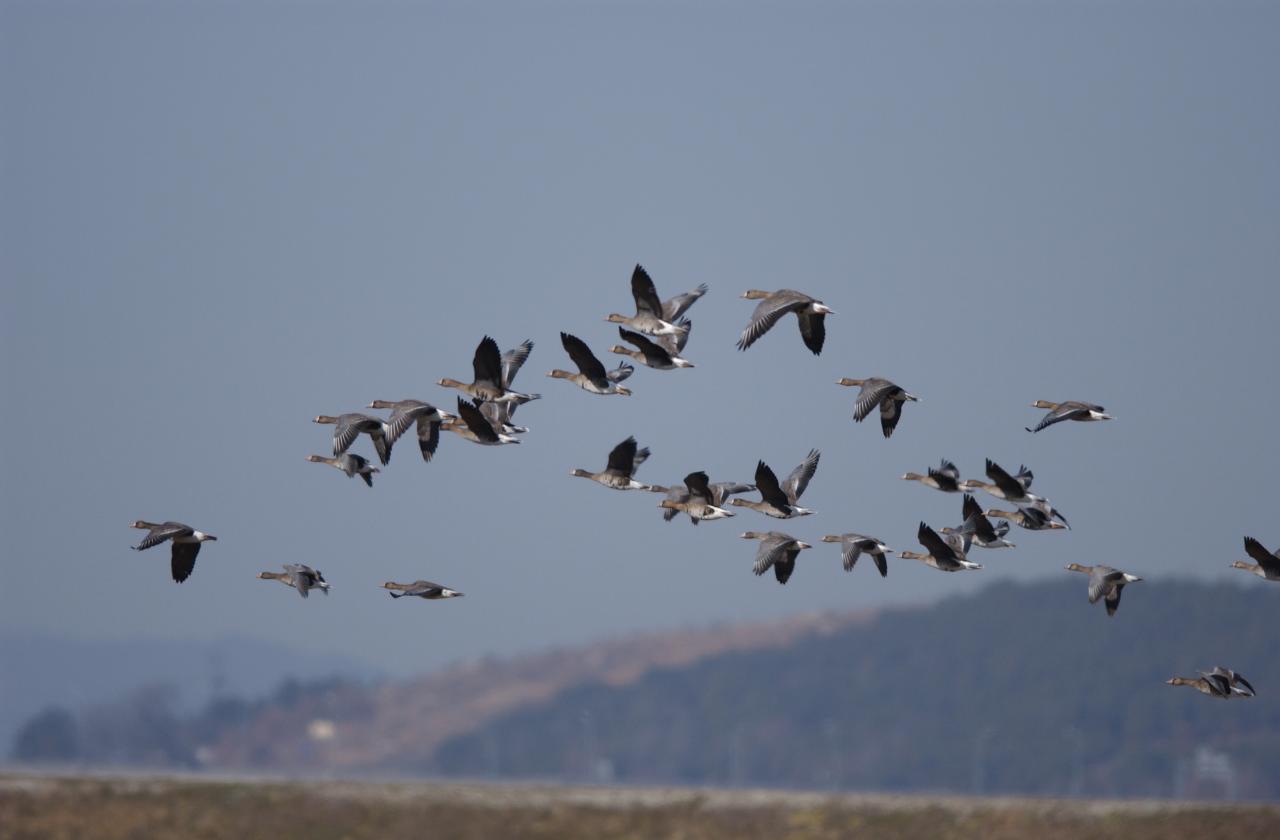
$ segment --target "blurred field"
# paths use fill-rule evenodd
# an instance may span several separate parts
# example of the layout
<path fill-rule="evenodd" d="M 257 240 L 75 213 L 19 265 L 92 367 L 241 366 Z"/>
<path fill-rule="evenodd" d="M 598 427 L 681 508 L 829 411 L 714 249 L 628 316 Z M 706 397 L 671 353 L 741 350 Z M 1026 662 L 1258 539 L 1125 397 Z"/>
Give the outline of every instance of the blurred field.
<path fill-rule="evenodd" d="M 844 838 L 856 834 L 879 838 L 1034 838 L 1041 840 L 1076 838 L 1227 838 L 1280 837 L 1280 807 L 1141 801 L 1036 800 L 884 795 L 831 795 L 769 791 L 588 787 L 459 783 L 298 782 L 130 776 L 29 776 L 0 774 L 0 840 L 95 838 L 101 840 L 188 838 L 392 840 L 396 838 L 679 838 L 683 840 Z"/>

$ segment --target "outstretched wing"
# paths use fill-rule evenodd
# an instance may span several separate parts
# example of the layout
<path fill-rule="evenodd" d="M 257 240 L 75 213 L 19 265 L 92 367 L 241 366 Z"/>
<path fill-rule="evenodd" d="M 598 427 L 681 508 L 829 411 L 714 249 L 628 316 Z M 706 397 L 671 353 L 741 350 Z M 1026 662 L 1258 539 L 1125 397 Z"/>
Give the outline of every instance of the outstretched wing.
<path fill-rule="evenodd" d="M 636 465 L 637 449 L 637 442 L 632 435 L 616 445 L 609 454 L 606 470 L 607 472 L 623 476 L 631 476 Z"/>
<path fill-rule="evenodd" d="M 816 472 L 821 454 L 819 450 L 811 449 L 805 458 L 788 476 L 783 486 L 784 491 L 789 501 L 794 504 L 804 492 L 808 484 Z"/>
<path fill-rule="evenodd" d="M 758 463 L 755 475 L 755 483 L 764 501 L 785 512 L 790 512 L 791 508 L 790 501 L 779 484 L 775 474 L 769 466 L 761 460 Z"/>
<path fill-rule="evenodd" d="M 489 386 L 496 390 L 503 390 L 502 383 L 502 365 L 501 356 L 496 340 L 486 335 L 482 339 L 476 349 L 473 359 L 473 371 L 475 384 Z"/>
<path fill-rule="evenodd" d="M 638 314 L 648 313 L 657 318 L 662 319 L 663 307 L 659 299 L 653 282 L 641 264 L 636 264 L 631 280 L 632 292 Z"/>
<path fill-rule="evenodd" d="M 604 366 L 583 341 L 575 336 L 561 331 L 562 345 L 580 372 L 601 389 L 607 389 L 610 381 Z"/>
<path fill-rule="evenodd" d="M 516 347 L 505 352 L 501 358 L 501 384 L 505 389 L 509 389 L 515 377 L 524 363 L 528 358 L 534 346 L 532 340 L 525 340 Z"/>

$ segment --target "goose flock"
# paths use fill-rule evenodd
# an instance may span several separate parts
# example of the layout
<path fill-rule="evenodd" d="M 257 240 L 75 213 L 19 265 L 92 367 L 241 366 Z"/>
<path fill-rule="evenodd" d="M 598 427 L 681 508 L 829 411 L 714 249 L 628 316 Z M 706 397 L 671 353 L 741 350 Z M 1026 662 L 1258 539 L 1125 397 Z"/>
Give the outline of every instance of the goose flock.
<path fill-rule="evenodd" d="M 363 434 L 369 438 L 381 468 L 389 465 L 395 443 L 414 428 L 423 461 L 430 463 L 440 444 L 442 429 L 480 446 L 519 444 L 527 429 L 512 422 L 517 409 L 542 395 L 515 391 L 513 382 L 535 346 L 529 339 L 505 352 L 486 334 L 475 349 L 471 382 L 440 378 L 437 385 L 459 391 L 454 413 L 418 399 L 372 400 L 367 409 L 391 412 L 385 417 L 357 412 L 316 416 L 313 423 L 333 426 L 332 455 L 306 455 L 306 461 L 330 465 L 370 486 L 380 467 L 350 450 Z M 1031 532 L 1070 529 L 1067 519 L 1045 496 L 1030 492 L 1035 476 L 1025 465 L 1012 474 L 990 458 L 985 460 L 985 480 L 964 479 L 955 463 L 942 458 L 938 467 L 901 476 L 938 492 L 963 494 L 960 524 L 935 528 L 921 520 L 916 538 L 925 551 L 893 550 L 878 538 L 852 532 L 824 535 L 820 542 L 839 544 L 844 571 L 851 572 L 862 554 L 869 556 L 882 578 L 889 574 L 888 556 L 916 560 L 945 572 L 982 570 L 983 565 L 968 556 L 975 549 L 1016 548 L 1007 538 L 1012 524 Z M 818 469 L 821 453 L 813 448 L 782 482 L 766 462 L 758 460 L 752 484 L 712 480 L 704 470 L 695 470 L 670 487 L 644 483 L 634 476 L 651 452 L 630 435 L 610 450 L 604 468 L 596 473 L 579 467 L 569 473 L 615 490 L 666 494 L 657 506 L 668 523 L 683 512 L 693 524 L 736 516 L 730 508 L 747 508 L 776 520 L 796 519 L 816 513 L 798 503 Z M 662 302 L 647 271 L 637 264 L 630 279 L 635 315 L 609 314 L 604 320 L 618 325 L 619 338 L 631 347 L 616 345 L 609 350 L 651 369 L 664 371 L 695 367 L 684 355 L 693 327 L 685 313 L 710 290 L 706 284 Z M 774 292 L 749 290 L 740 297 L 758 302 L 738 340 L 737 349 L 747 351 L 789 313 L 796 315 L 802 341 L 815 356 L 822 352 L 830 306 L 806 294 L 785 288 Z M 636 369 L 626 361 L 609 370 L 581 337 L 561 331 L 561 344 L 577 372 L 553 368 L 547 377 L 568 380 L 591 395 L 632 396 L 622 384 Z M 137 520 L 131 526 L 149 532 L 134 549 L 143 550 L 171 542 L 171 579 L 181 584 L 191 576 L 202 544 L 218 537 L 174 520 L 159 523 Z M 889 439 L 901 420 L 904 404 L 921 400 L 886 377 L 837 379 L 837 385 L 859 388 L 852 419 L 859 423 L 879 408 L 882 435 Z M 758 576 L 772 570 L 778 583 L 785 584 L 794 573 L 799 555 L 814 545 L 785 532 L 747 530 L 740 538 L 759 541 L 752 570 Z M 1116 614 L 1124 587 L 1143 578 L 1109 566 L 1070 564 L 1065 569 L 1088 574 L 1088 602 L 1104 601 L 1108 617 Z M 1190 686 L 1214 698 L 1254 697 L 1254 687 L 1238 673 L 1219 665 L 1195 678 L 1173 677 L 1167 684 Z M 1085 402 L 1036 400 L 1031 406 L 1049 412 L 1027 432 L 1035 434 L 1064 421 L 1091 422 L 1114 419 L 1102 406 Z M 304 598 L 315 588 L 328 595 L 331 588 L 321 572 L 302 563 L 289 563 L 282 572 L 262 571 L 257 578 L 280 581 Z M 1231 564 L 1269 581 L 1280 581 L 1280 551 L 1270 552 L 1253 537 L 1244 537 L 1245 553 L 1256 562 L 1237 561 Z M 432 600 L 460 597 L 463 592 L 421 578 L 411 583 L 384 582 L 392 598 L 411 596 Z M 1012 506 L 1014 510 L 984 509 L 974 495 L 978 490 Z M 760 500 L 740 497 L 757 492 Z"/>

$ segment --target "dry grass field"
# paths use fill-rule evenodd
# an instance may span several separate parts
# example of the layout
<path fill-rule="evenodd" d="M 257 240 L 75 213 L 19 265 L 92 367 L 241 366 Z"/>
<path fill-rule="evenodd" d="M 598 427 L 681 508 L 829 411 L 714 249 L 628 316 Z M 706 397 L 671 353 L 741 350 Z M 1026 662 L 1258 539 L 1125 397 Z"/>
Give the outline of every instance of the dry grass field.
<path fill-rule="evenodd" d="M 683 840 L 822 840 L 848 837 L 1011 840 L 1035 836 L 1036 840 L 1180 838 L 1280 838 L 1280 806 L 871 795 L 831 795 L 769 791 L 586 787 L 427 782 L 301 782 L 131 776 L 35 776 L 0 774 L 0 840 L 74 840 L 173 840 L 191 838 L 346 840 L 540 838 L 679 838 Z"/>

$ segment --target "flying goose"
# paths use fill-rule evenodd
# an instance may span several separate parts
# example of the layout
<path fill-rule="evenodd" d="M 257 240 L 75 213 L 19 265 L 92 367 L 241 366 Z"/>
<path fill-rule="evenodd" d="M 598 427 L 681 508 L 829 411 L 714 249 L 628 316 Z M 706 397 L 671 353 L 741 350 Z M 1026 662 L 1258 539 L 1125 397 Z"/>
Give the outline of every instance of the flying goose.
<path fill-rule="evenodd" d="M 387 425 L 379 418 L 360 413 L 345 413 L 336 417 L 325 415 L 319 415 L 312 421 L 318 424 L 328 424 L 335 425 L 333 440 L 333 455 L 338 456 L 346 452 L 361 433 L 368 434 L 372 441 L 380 461 L 384 465 L 388 464 L 390 456 L 390 444 L 387 437 Z"/>
<path fill-rule="evenodd" d="M 1256 565 L 1240 560 L 1232 562 L 1231 567 L 1243 569 L 1267 580 L 1275 581 L 1280 580 L 1280 550 L 1273 554 L 1268 552 L 1259 541 L 1251 537 L 1244 537 L 1244 545 L 1246 553 L 1257 561 Z"/>
<path fill-rule="evenodd" d="M 924 522 L 921 521 L 918 530 L 918 540 L 928 551 L 927 555 L 909 551 L 896 552 L 900 558 L 921 560 L 930 566 L 941 571 L 953 572 L 961 570 L 974 570 L 981 569 L 983 565 L 968 560 L 963 549 L 962 540 L 956 535 L 945 540 Z"/>
<path fill-rule="evenodd" d="M 607 316 L 607 321 L 624 325 L 642 333 L 658 336 L 678 335 L 687 331 L 687 325 L 672 323 L 708 290 L 704 283 L 694 290 L 663 303 L 658 297 L 653 281 L 643 267 L 637 263 L 631 279 L 631 287 L 637 314 L 631 318 L 615 313 Z"/>
<path fill-rule="evenodd" d="M 843 565 L 844 571 L 851 571 L 862 553 L 866 553 L 871 558 L 882 577 L 887 577 L 887 561 L 886 554 L 894 553 L 882 540 L 854 533 L 845 533 L 837 535 L 825 535 L 821 541 L 829 543 L 837 542 L 841 543 Z"/>
<path fill-rule="evenodd" d="M 201 543 L 205 541 L 216 541 L 217 537 L 195 529 L 182 523 L 171 521 L 156 523 L 139 520 L 131 523 L 131 527 L 139 529 L 147 529 L 148 533 L 134 549 L 140 551 L 150 548 L 168 540 L 172 542 L 171 555 L 171 574 L 174 581 L 180 583 L 186 580 L 192 573 Z"/>
<path fill-rule="evenodd" d="M 723 507 L 730 496 L 755 490 L 755 485 L 732 482 L 718 482 L 707 485 L 710 491 L 710 504 L 716 507 Z M 669 486 L 666 500 L 679 503 L 689 502 L 691 497 L 690 489 L 684 484 Z M 683 508 L 678 506 L 660 505 L 663 509 L 663 520 L 669 522 L 677 516 Z M 696 526 L 698 519 L 691 516 L 691 520 Z"/>
<path fill-rule="evenodd" d="M 799 506 L 798 501 L 817 469 L 821 452 L 813 448 L 801 463 L 788 476 L 785 482 L 780 485 L 772 469 L 764 461 L 758 461 L 755 476 L 756 489 L 761 493 L 762 500 L 758 502 L 734 498 L 731 505 L 748 507 L 775 518 L 788 519 L 810 514 L 814 511 Z"/>
<path fill-rule="evenodd" d="M 687 329 L 692 326 L 688 319 L 681 319 L 679 323 L 686 327 L 686 333 L 676 336 L 674 342 L 662 342 L 652 340 L 638 333 L 627 330 L 620 326 L 618 330 L 622 340 L 634 345 L 638 350 L 615 345 L 610 348 L 610 352 L 628 356 L 652 369 L 669 370 L 679 368 L 692 368 L 696 366 L 680 356 L 688 336 Z"/>
<path fill-rule="evenodd" d="M 986 474 L 994 483 L 989 483 L 974 479 L 970 479 L 960 483 L 960 487 L 967 492 L 981 489 L 998 498 L 1015 503 L 1020 507 L 1039 509 L 1051 518 L 1056 518 L 1069 528 L 1069 524 L 1063 515 L 1052 506 L 1046 498 L 1028 492 L 1034 475 L 1024 465 L 1016 476 L 1011 475 L 988 457 L 986 461 Z"/>
<path fill-rule="evenodd" d="M 813 547 L 785 533 L 773 531 L 763 532 L 748 531 L 742 534 L 740 538 L 761 540 L 753 568 L 755 575 L 762 575 L 772 567 L 778 583 L 785 584 L 794 571 L 796 558 L 801 550 Z"/>
<path fill-rule="evenodd" d="M 1068 401 L 1059 403 L 1043 400 L 1038 400 L 1030 405 L 1034 408 L 1048 409 L 1049 413 L 1033 428 L 1025 427 L 1028 432 L 1034 433 L 1056 423 L 1068 420 L 1079 421 L 1096 421 L 1114 419 L 1111 415 L 1106 414 L 1103 406 L 1076 401 Z"/>
<path fill-rule="evenodd" d="M 389 590 L 396 590 L 389 593 L 393 599 L 408 596 L 413 596 L 431 600 L 462 597 L 463 593 L 426 580 L 418 580 L 412 583 L 399 583 L 391 581 L 385 582 L 382 587 Z"/>
<path fill-rule="evenodd" d="M 635 471 L 650 455 L 649 447 L 638 448 L 635 438 L 631 436 L 616 445 L 610 452 L 606 468 L 602 471 L 593 473 L 579 468 L 570 471 L 572 476 L 588 478 L 610 488 L 620 490 L 638 490 L 667 493 L 667 488 L 648 485 L 635 480 L 632 476 Z"/>
<path fill-rule="evenodd" d="M 1053 520 L 1044 512 L 1035 508 L 1025 508 L 1019 507 L 1015 513 L 992 509 L 984 510 L 984 515 L 988 517 L 1006 519 L 1027 530 L 1042 530 L 1067 529 L 1066 525 Z"/>
<path fill-rule="evenodd" d="M 709 483 L 709 477 L 705 471 L 697 471 L 686 476 L 684 480 L 686 492 L 682 494 L 678 493 L 678 487 L 667 490 L 669 497 L 661 502 L 658 506 L 671 512 L 672 516 L 681 511 L 687 514 L 695 526 L 701 520 L 713 520 L 735 516 L 735 514 L 717 505 L 715 498 L 717 494 Z"/>
<path fill-rule="evenodd" d="M 1192 687 L 1206 695 L 1222 699 L 1229 699 L 1236 695 L 1248 698 L 1255 697 L 1254 689 L 1244 677 L 1235 672 L 1217 665 L 1211 672 L 1200 672 L 1199 678 L 1186 678 L 1176 676 L 1166 681 L 1170 685 Z"/>
<path fill-rule="evenodd" d="M 1126 584 L 1143 580 L 1140 577 L 1105 566 L 1087 566 L 1076 563 L 1072 563 L 1064 567 L 1068 570 L 1089 574 L 1088 593 L 1089 604 L 1096 603 L 1099 598 L 1103 598 L 1108 616 L 1114 615 L 1118 608 L 1123 588 Z"/>
<path fill-rule="evenodd" d="M 510 390 L 504 383 L 514 376 L 524 358 L 520 358 L 504 380 L 504 360 L 494 339 L 486 335 L 477 346 L 473 358 L 473 383 L 465 383 L 449 378 L 443 378 L 437 381 L 438 385 L 458 389 L 471 398 L 483 401 L 510 401 L 525 402 L 538 398 L 538 395 L 524 394 Z M 531 352 L 532 342 L 526 342 Z M 524 357 L 529 354 L 526 350 Z"/>
<path fill-rule="evenodd" d="M 808 295 L 789 289 L 783 289 L 771 293 L 752 289 L 742 294 L 741 298 L 761 301 L 756 307 L 747 326 L 743 331 L 737 343 L 738 350 L 745 350 L 769 330 L 789 311 L 797 315 L 801 336 L 806 346 L 816 355 L 821 353 L 825 339 L 824 315 L 836 313 L 820 301 Z"/>
<path fill-rule="evenodd" d="M 288 586 L 295 588 L 302 598 L 307 598 L 310 589 L 320 589 L 327 596 L 329 592 L 330 585 L 319 571 L 304 564 L 290 563 L 283 566 L 285 572 L 277 572 L 265 571 L 258 573 L 257 578 L 276 580 Z"/>
<path fill-rule="evenodd" d="M 876 377 L 864 379 L 854 379 L 843 377 L 836 382 L 843 386 L 860 386 L 861 390 L 855 402 L 853 417 L 856 422 L 860 422 L 878 405 L 880 409 L 880 417 L 883 435 L 886 439 L 891 436 L 900 418 L 903 402 L 908 401 L 918 401 L 918 397 L 907 392 L 899 386 L 887 379 Z"/>
<path fill-rule="evenodd" d="M 913 472 L 908 472 L 902 476 L 902 480 L 909 480 L 918 481 L 924 485 L 943 492 L 954 493 L 960 490 L 959 483 L 960 473 L 955 464 L 943 458 L 938 469 L 929 468 L 926 475 L 922 476 Z"/>
<path fill-rule="evenodd" d="M 412 426 L 416 424 L 418 442 L 423 461 L 430 462 L 438 446 L 440 426 L 446 420 L 456 418 L 453 414 L 440 410 L 428 403 L 413 399 L 396 401 L 374 400 L 366 407 L 376 409 L 389 409 L 393 412 L 385 422 L 385 430 L 388 461 L 393 444 Z"/>
<path fill-rule="evenodd" d="M 605 367 L 582 340 L 568 333 L 561 332 L 562 345 L 578 368 L 579 373 L 572 373 L 558 369 L 551 370 L 547 375 L 553 378 L 567 379 L 590 393 L 604 395 L 616 394 L 630 397 L 630 390 L 617 384 L 627 378 L 635 369 L 624 362 L 612 371 L 606 371 Z"/>
<path fill-rule="evenodd" d="M 458 396 L 457 401 L 458 417 L 445 423 L 441 428 L 455 433 L 476 444 L 491 446 L 521 443 L 518 438 L 501 430 L 488 419 L 475 402 L 469 402 Z"/>
<path fill-rule="evenodd" d="M 942 534 L 947 535 L 958 534 L 962 539 L 963 551 L 968 552 L 972 544 L 989 549 L 1007 547 L 1011 548 L 1016 546 L 1005 539 L 1010 527 L 1009 521 L 1001 522 L 999 526 L 994 525 L 986 516 L 972 495 L 965 494 L 962 509 L 964 520 L 962 525 L 957 528 L 940 528 Z"/>
<path fill-rule="evenodd" d="M 348 452 L 335 457 L 328 457 L 314 454 L 306 456 L 306 460 L 310 462 L 327 464 L 344 472 L 349 478 L 358 475 L 368 486 L 372 488 L 372 474 L 380 471 L 377 467 L 373 467 L 369 461 L 361 456 Z"/>

